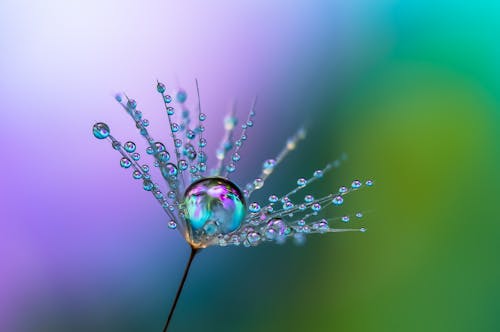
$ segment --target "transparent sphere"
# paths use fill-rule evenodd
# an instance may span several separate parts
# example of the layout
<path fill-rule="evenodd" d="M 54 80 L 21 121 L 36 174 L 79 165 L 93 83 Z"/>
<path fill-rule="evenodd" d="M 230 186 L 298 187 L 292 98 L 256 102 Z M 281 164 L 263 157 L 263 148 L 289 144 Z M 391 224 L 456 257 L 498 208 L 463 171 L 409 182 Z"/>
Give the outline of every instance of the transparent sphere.
<path fill-rule="evenodd" d="M 184 211 L 186 220 L 190 233 L 191 240 L 197 243 L 207 243 L 216 236 L 220 234 L 227 234 L 239 229 L 245 216 L 246 206 L 243 194 L 237 186 L 227 179 L 216 177 L 207 177 L 199 180 L 191 184 L 186 190 L 184 196 L 184 202 L 185 206 Z"/>

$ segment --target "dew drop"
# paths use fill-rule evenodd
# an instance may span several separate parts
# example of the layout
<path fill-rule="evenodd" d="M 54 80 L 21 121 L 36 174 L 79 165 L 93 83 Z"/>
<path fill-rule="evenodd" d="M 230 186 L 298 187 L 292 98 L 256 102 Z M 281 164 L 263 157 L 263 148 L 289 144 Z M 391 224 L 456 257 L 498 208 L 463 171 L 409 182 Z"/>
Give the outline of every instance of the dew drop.
<path fill-rule="evenodd" d="M 261 178 L 256 178 L 253 182 L 253 186 L 255 190 L 261 189 L 264 185 L 264 180 Z"/>
<path fill-rule="evenodd" d="M 304 178 L 299 178 L 297 181 L 297 185 L 300 187 L 302 187 L 306 185 L 307 184 L 307 180 Z"/>
<path fill-rule="evenodd" d="M 183 90 L 179 90 L 176 95 L 177 100 L 179 103 L 183 103 L 186 102 L 187 98 L 187 93 Z"/>
<path fill-rule="evenodd" d="M 161 168 L 162 175 L 166 178 L 169 178 L 177 176 L 178 172 L 178 170 L 176 166 L 172 163 L 168 163 L 164 165 Z"/>
<path fill-rule="evenodd" d="M 137 104 L 135 100 L 133 99 L 129 99 L 127 102 L 127 107 L 133 110 L 134 109 L 137 107 Z"/>
<path fill-rule="evenodd" d="M 351 185 L 353 189 L 357 189 L 361 187 L 362 183 L 358 180 L 354 180 Z"/>
<path fill-rule="evenodd" d="M 311 195 L 306 195 L 304 198 L 304 200 L 306 203 L 310 203 L 314 201 L 314 197 Z"/>
<path fill-rule="evenodd" d="M 131 162 L 128 158 L 124 157 L 120 159 L 120 163 L 121 167 L 126 168 L 126 169 L 130 167 L 132 163 Z"/>
<path fill-rule="evenodd" d="M 236 167 L 234 163 L 231 163 L 226 166 L 226 170 L 230 173 L 234 172 L 236 169 Z"/>
<path fill-rule="evenodd" d="M 134 161 L 136 161 L 140 160 L 140 154 L 136 152 L 131 155 L 131 156 Z"/>
<path fill-rule="evenodd" d="M 247 235 L 247 239 L 250 245 L 257 245 L 261 239 L 261 237 L 259 233 L 255 232 L 251 232 Z"/>
<path fill-rule="evenodd" d="M 145 179 L 143 182 L 143 186 L 144 190 L 149 191 L 151 191 L 152 190 L 154 186 L 151 180 Z"/>
<path fill-rule="evenodd" d="M 253 213 L 256 213 L 260 211 L 261 209 L 260 205 L 258 203 L 254 202 L 250 204 L 248 210 Z"/>
<path fill-rule="evenodd" d="M 333 204 L 338 206 L 343 204 L 344 200 L 342 196 L 338 195 L 339 196 L 335 196 L 332 201 Z"/>
<path fill-rule="evenodd" d="M 373 180 L 367 180 L 366 183 L 367 186 L 373 186 Z"/>
<path fill-rule="evenodd" d="M 134 170 L 133 174 L 133 178 L 136 179 L 141 179 L 142 177 L 142 173 L 140 171 L 136 170 Z"/>
<path fill-rule="evenodd" d="M 135 143 L 131 141 L 127 141 L 124 145 L 125 152 L 126 151 L 130 153 L 132 153 L 136 150 L 136 146 Z"/>
<path fill-rule="evenodd" d="M 270 203 L 274 203 L 278 202 L 279 198 L 275 195 L 270 195 L 268 199 Z"/>
<path fill-rule="evenodd" d="M 105 123 L 100 122 L 93 125 L 93 134 L 96 138 L 100 139 L 104 139 L 108 137 L 110 135 L 110 131 L 109 126 Z"/>
<path fill-rule="evenodd" d="M 164 93 L 166 89 L 165 85 L 162 83 L 158 82 L 157 87 L 157 91 L 160 93 Z"/>
<path fill-rule="evenodd" d="M 240 157 L 239 153 L 234 153 L 232 157 L 232 160 L 235 162 L 239 161 L 241 159 L 241 155 Z"/>
<path fill-rule="evenodd" d="M 316 212 L 320 211 L 321 209 L 321 205 L 318 203 L 314 203 L 311 207 L 312 210 Z"/>
<path fill-rule="evenodd" d="M 263 164 L 263 173 L 269 175 L 273 170 L 276 164 L 276 160 L 272 159 L 267 159 Z"/>
<path fill-rule="evenodd" d="M 167 103 L 167 104 L 171 102 L 172 100 L 171 96 L 169 95 L 165 95 L 163 98 L 165 103 Z"/>
<path fill-rule="evenodd" d="M 322 170 L 316 170 L 313 174 L 313 176 L 316 178 L 320 178 L 324 176 L 322 175 L 324 175 Z"/>
<path fill-rule="evenodd" d="M 168 222 L 168 227 L 171 229 L 176 229 L 177 227 L 177 223 L 174 221 L 172 220 Z"/>
<path fill-rule="evenodd" d="M 180 160 L 179 160 L 178 164 L 178 168 L 181 170 L 186 170 L 188 168 L 188 164 L 186 160 L 182 159 Z"/>
<path fill-rule="evenodd" d="M 341 219 L 342 222 L 349 222 L 350 221 L 350 217 L 348 216 L 343 216 Z"/>

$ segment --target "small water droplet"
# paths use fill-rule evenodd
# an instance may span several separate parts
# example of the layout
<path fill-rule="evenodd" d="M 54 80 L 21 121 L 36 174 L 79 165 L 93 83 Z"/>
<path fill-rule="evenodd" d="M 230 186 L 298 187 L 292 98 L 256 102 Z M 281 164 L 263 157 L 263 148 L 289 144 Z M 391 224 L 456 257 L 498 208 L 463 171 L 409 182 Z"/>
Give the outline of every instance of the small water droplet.
<path fill-rule="evenodd" d="M 264 185 L 264 180 L 261 178 L 256 178 L 253 182 L 253 186 L 255 190 L 261 189 Z"/>
<path fill-rule="evenodd" d="M 164 93 L 166 89 L 165 85 L 162 83 L 158 82 L 157 85 L 157 91 L 160 93 Z"/>
<path fill-rule="evenodd" d="M 234 172 L 236 169 L 236 167 L 234 163 L 231 163 L 226 166 L 226 170 L 230 173 Z"/>
<path fill-rule="evenodd" d="M 268 199 L 270 203 L 274 203 L 278 202 L 279 198 L 275 195 L 270 195 Z"/>
<path fill-rule="evenodd" d="M 316 170 L 313 174 L 313 175 L 315 178 L 319 178 L 323 177 L 324 174 L 322 170 Z"/>
<path fill-rule="evenodd" d="M 344 201 L 343 197 L 339 195 L 337 196 L 335 196 L 332 201 L 333 204 L 339 206 L 337 205 L 342 205 Z"/>
<path fill-rule="evenodd" d="M 304 178 L 299 178 L 297 181 L 297 185 L 300 187 L 302 187 L 306 185 L 307 184 L 307 180 Z"/>
<path fill-rule="evenodd" d="M 316 212 L 320 211 L 321 209 L 321 205 L 318 203 L 314 203 L 311 207 L 312 210 Z"/>
<path fill-rule="evenodd" d="M 133 99 L 129 99 L 127 102 L 127 107 L 133 110 L 137 107 L 137 104 L 135 100 Z"/>
<path fill-rule="evenodd" d="M 248 210 L 253 213 L 256 213 L 260 211 L 261 209 L 260 205 L 258 203 L 254 202 L 249 205 Z"/>
<path fill-rule="evenodd" d="M 354 180 L 351 185 L 353 189 L 357 189 L 361 187 L 362 184 L 361 181 L 357 180 Z"/>
<path fill-rule="evenodd" d="M 176 229 L 177 227 L 177 223 L 174 221 L 172 220 L 168 222 L 168 227 L 171 229 Z"/>
<path fill-rule="evenodd" d="M 163 98 L 165 103 L 167 103 L 167 104 L 171 102 L 172 100 L 171 96 L 169 95 L 164 95 Z"/>
<path fill-rule="evenodd" d="M 247 239 L 250 245 L 257 245 L 261 238 L 260 234 L 256 232 L 251 232 L 247 235 Z"/>
<path fill-rule="evenodd" d="M 350 217 L 348 216 L 343 216 L 341 219 L 342 222 L 349 222 L 350 221 Z"/>
<path fill-rule="evenodd" d="M 181 89 L 177 92 L 176 97 L 178 102 L 180 103 L 184 103 L 187 99 L 187 93 L 183 90 Z"/>
<path fill-rule="evenodd" d="M 124 145 L 125 152 L 126 151 L 130 153 L 132 153 L 136 150 L 136 146 L 135 143 L 131 141 L 127 141 Z"/>
<path fill-rule="evenodd" d="M 108 137 L 110 135 L 110 131 L 109 126 L 105 123 L 100 122 L 93 125 L 93 134 L 96 138 L 100 139 L 104 139 Z"/>
<path fill-rule="evenodd" d="M 131 155 L 131 156 L 134 161 L 136 161 L 140 160 L 140 154 L 136 152 Z"/>
<path fill-rule="evenodd" d="M 186 170 L 188 167 L 188 162 L 186 160 L 182 159 L 180 161 L 179 159 L 178 166 L 180 170 Z"/>
<path fill-rule="evenodd" d="M 272 159 L 267 159 L 263 164 L 263 173 L 267 175 L 269 175 L 273 170 L 276 164 L 276 160 Z"/>
<path fill-rule="evenodd" d="M 121 167 L 125 168 L 129 168 L 132 164 L 131 162 L 128 158 L 124 157 L 120 159 L 120 163 Z"/>

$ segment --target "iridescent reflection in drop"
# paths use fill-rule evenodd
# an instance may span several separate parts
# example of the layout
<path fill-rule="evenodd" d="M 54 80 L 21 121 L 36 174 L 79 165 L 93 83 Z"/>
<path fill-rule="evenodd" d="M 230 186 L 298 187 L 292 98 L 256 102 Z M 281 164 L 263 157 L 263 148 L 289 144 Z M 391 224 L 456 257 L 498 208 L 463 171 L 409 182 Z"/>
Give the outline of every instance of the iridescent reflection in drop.
<path fill-rule="evenodd" d="M 193 183 L 186 189 L 184 197 L 185 209 L 184 208 L 185 217 L 190 233 L 191 240 L 198 245 L 208 244 L 209 241 L 220 234 L 227 234 L 235 231 L 240 228 L 245 216 L 246 207 L 244 196 L 238 187 L 230 181 L 224 178 L 214 177 L 207 177 Z"/>

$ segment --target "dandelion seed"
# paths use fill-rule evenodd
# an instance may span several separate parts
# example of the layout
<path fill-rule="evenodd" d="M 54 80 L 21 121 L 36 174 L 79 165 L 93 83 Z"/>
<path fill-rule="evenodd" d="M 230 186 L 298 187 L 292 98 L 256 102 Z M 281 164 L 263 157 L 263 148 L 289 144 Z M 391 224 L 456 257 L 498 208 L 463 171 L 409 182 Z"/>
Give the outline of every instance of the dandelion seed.
<path fill-rule="evenodd" d="M 235 115 L 235 105 L 232 111 L 224 120 L 225 135 L 216 151 L 216 166 L 207 172 L 207 156 L 204 150 L 208 143 L 203 134 L 205 130 L 203 124 L 208 115 L 202 111 L 197 80 L 197 115 L 192 118 L 186 104 L 188 96 L 183 89 L 172 95 L 168 94 L 166 85 L 158 81 L 156 88 L 166 111 L 172 147 L 169 151 L 164 143 L 155 140 L 148 132 L 149 121 L 144 118 L 135 100 L 119 94 L 114 98 L 132 119 L 147 144 L 146 154 L 153 156 L 153 165 L 159 169 L 167 188 L 167 195 L 163 193 L 158 184 L 153 181 L 148 164 L 139 164 L 141 156 L 134 141 L 128 141 L 122 145 L 112 134 L 107 124 L 99 122 L 92 127 L 93 135 L 100 140 L 107 139 L 120 154 L 120 165 L 126 169 L 132 169 L 133 178 L 141 181 L 144 190 L 150 192 L 167 214 L 167 227 L 180 232 L 192 249 L 190 257 L 164 329 L 167 329 L 193 259 L 200 250 L 211 246 L 256 246 L 266 242 L 281 244 L 291 237 L 296 244 L 303 244 L 307 235 L 351 231 L 365 232 L 366 228 L 344 228 L 340 225 L 354 222 L 349 215 L 329 219 L 318 217 L 331 207 L 339 208 L 344 205 L 347 194 L 364 188 L 362 180 L 355 179 L 350 185 L 342 186 L 336 191 L 318 198 L 308 193 L 301 199 L 295 197 L 298 192 L 309 187 L 311 183 L 321 180 L 331 171 L 339 167 L 345 156 L 327 164 L 324 168 L 315 170 L 309 178 L 299 178 L 291 189 L 284 194 L 270 193 L 266 202 L 248 202 L 255 190 L 262 190 L 269 179 L 286 157 L 306 136 L 306 131 L 302 128 L 286 141 L 285 145 L 278 155 L 263 162 L 259 175 L 242 189 L 229 178 L 238 169 L 238 165 L 245 157 L 240 150 L 247 140 L 254 126 L 256 99 L 254 100 L 246 119 L 242 121 L 240 135 L 236 135 L 238 120 Z M 367 188 L 373 186 L 373 180 L 369 179 L 364 181 Z M 356 222 L 364 215 L 360 212 L 356 212 Z M 176 107 L 182 111 L 176 114 Z"/>

